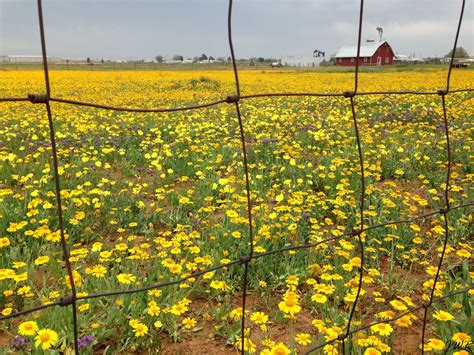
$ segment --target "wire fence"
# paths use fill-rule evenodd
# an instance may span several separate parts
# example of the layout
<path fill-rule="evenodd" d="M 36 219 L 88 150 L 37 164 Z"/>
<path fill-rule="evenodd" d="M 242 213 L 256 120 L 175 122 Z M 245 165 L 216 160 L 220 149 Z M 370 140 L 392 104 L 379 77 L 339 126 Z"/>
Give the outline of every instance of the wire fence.
<path fill-rule="evenodd" d="M 453 210 L 472 207 L 474 203 L 468 203 L 452 207 L 449 200 L 452 159 L 446 105 L 446 98 L 450 93 L 463 92 L 473 92 L 474 88 L 450 90 L 450 79 L 466 1 L 462 0 L 461 8 L 449 67 L 446 80 L 446 87 L 437 91 L 388 91 L 358 92 L 359 64 L 364 7 L 364 0 L 360 0 L 360 8 L 358 22 L 357 53 L 353 91 L 334 93 L 267 93 L 247 95 L 241 95 L 239 76 L 233 43 L 232 30 L 232 20 L 233 0 L 229 0 L 227 22 L 228 41 L 235 80 L 235 94 L 213 102 L 194 106 L 148 109 L 117 107 L 57 98 L 51 95 L 42 5 L 42 0 L 37 0 L 38 15 L 44 72 L 45 94 L 30 94 L 26 97 L 8 97 L 0 98 L 0 102 L 15 102 L 28 101 L 34 104 L 43 104 L 47 113 L 52 151 L 54 179 L 58 218 L 63 256 L 70 282 L 71 290 L 70 295 L 65 295 L 58 301 L 31 308 L 0 317 L 0 321 L 56 306 L 71 306 L 73 322 L 74 350 L 79 354 L 78 338 L 77 301 L 110 296 L 136 293 L 178 284 L 192 278 L 233 265 L 241 264 L 243 268 L 241 330 L 240 350 L 244 355 L 246 340 L 245 335 L 247 291 L 249 266 L 252 261 L 273 254 L 312 248 L 325 243 L 348 237 L 357 237 L 360 251 L 360 265 L 358 273 L 358 285 L 355 299 L 351 307 L 345 331 L 336 337 L 321 343 L 309 350 L 308 354 L 329 345 L 337 342 L 344 355 L 346 351 L 346 342 L 351 335 L 381 323 L 390 323 L 416 311 L 423 310 L 423 319 L 421 339 L 421 353 L 425 352 L 425 337 L 429 308 L 435 303 L 456 295 L 462 294 L 474 289 L 474 285 L 438 298 L 434 297 L 449 238 L 449 213 Z M 61 192 L 61 182 L 59 177 L 56 138 L 50 102 L 56 102 L 116 111 L 135 112 L 172 112 L 198 109 L 227 103 L 235 106 L 240 132 L 245 180 L 248 228 L 248 254 L 227 263 L 191 274 L 180 279 L 133 289 L 99 293 L 78 296 L 72 270 L 64 225 Z M 357 228 L 348 233 L 328 238 L 316 243 L 292 246 L 268 251 L 261 253 L 256 253 L 253 246 L 254 236 L 249 176 L 245 132 L 240 106 L 240 101 L 245 99 L 277 96 L 294 97 L 343 97 L 347 99 L 350 106 L 358 150 L 361 190 L 358 206 L 359 211 Z M 409 219 L 368 226 L 364 225 L 364 214 L 366 207 L 366 196 L 364 160 L 355 104 L 355 98 L 362 95 L 437 95 L 441 97 L 443 111 L 444 131 L 446 141 L 447 163 L 446 181 L 444 191 L 444 207 L 439 210 Z M 355 328 L 351 327 L 353 318 L 360 296 L 364 272 L 364 242 L 361 235 L 367 231 L 391 225 L 408 224 L 435 215 L 442 215 L 444 222 L 444 237 L 442 249 L 428 301 L 389 319 L 375 322 Z"/>

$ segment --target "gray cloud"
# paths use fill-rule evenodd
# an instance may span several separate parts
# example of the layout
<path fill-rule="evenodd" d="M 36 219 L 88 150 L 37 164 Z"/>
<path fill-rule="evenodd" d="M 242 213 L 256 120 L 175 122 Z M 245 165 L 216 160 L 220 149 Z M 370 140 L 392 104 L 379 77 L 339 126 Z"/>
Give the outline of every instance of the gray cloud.
<path fill-rule="evenodd" d="M 52 56 L 111 58 L 153 58 L 156 54 L 194 56 L 204 53 L 215 56 L 229 56 L 226 22 L 228 4 L 226 0 L 95 0 L 43 0 L 48 52 Z M 310 55 L 315 48 L 334 53 L 340 46 L 356 43 L 359 0 L 234 0 L 233 35 L 237 57 L 296 55 Z M 457 0 L 365 0 L 363 38 L 377 38 L 376 26 L 384 27 L 384 35 L 396 52 L 404 54 L 414 53 L 425 56 L 443 55 L 452 48 L 461 2 Z M 0 0 L 0 54 L 40 54 L 36 0 Z M 473 2 L 468 0 L 466 7 L 459 44 L 474 55 L 474 37 Z"/>

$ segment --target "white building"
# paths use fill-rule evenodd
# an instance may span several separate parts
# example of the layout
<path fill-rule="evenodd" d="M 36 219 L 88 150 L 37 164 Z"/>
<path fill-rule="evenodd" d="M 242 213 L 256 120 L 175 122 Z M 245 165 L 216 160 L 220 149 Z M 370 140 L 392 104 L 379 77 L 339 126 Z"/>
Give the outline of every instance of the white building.
<path fill-rule="evenodd" d="M 43 59 L 42 55 L 2 55 L 4 56 L 0 56 L 0 62 L 13 63 L 42 63 Z M 63 59 L 58 57 L 52 57 L 48 56 L 47 58 L 48 62 L 53 63 L 63 62 Z"/>
<path fill-rule="evenodd" d="M 319 66 L 320 64 L 324 59 L 324 57 L 302 56 L 283 56 L 281 59 L 281 63 L 283 66 L 302 67 L 310 67 Z"/>
<path fill-rule="evenodd" d="M 418 64 L 423 63 L 426 61 L 422 58 L 415 57 L 410 55 L 396 54 L 393 59 L 393 63 L 396 64 Z"/>
<path fill-rule="evenodd" d="M 82 64 L 87 63 L 87 58 L 81 58 L 72 57 L 68 58 L 62 58 L 62 62 L 74 64 Z"/>
<path fill-rule="evenodd" d="M 3 62 L 12 63 L 40 63 L 43 61 L 43 57 L 40 55 L 6 55 L 1 57 Z"/>

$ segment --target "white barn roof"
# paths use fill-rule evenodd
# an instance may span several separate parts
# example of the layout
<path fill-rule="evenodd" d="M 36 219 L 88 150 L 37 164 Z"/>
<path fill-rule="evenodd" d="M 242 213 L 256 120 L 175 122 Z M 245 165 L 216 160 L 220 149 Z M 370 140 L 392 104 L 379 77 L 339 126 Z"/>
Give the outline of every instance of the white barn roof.
<path fill-rule="evenodd" d="M 360 49 L 360 53 L 359 57 L 372 57 L 379 47 L 387 42 L 385 41 L 381 42 L 377 42 L 361 43 Z M 352 46 L 344 46 L 340 48 L 336 54 L 336 58 L 348 58 L 357 57 L 357 45 Z"/>

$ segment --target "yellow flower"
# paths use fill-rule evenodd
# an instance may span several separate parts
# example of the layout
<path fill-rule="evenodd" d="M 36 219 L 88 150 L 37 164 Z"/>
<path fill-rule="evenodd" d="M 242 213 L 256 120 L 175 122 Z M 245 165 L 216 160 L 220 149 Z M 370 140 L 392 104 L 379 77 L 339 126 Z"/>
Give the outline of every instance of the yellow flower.
<path fill-rule="evenodd" d="M 395 324 L 400 327 L 407 327 L 411 326 L 413 322 L 413 318 L 411 317 L 415 317 L 415 318 L 417 317 L 409 314 L 407 315 L 405 315 L 395 321 Z"/>
<path fill-rule="evenodd" d="M 381 355 L 381 352 L 376 349 L 377 348 L 370 347 L 368 348 L 364 351 L 364 355 Z"/>
<path fill-rule="evenodd" d="M 178 264 L 174 263 L 169 267 L 170 272 L 174 274 L 180 274 L 182 271 L 182 266 Z"/>
<path fill-rule="evenodd" d="M 92 246 L 91 250 L 94 252 L 100 251 L 103 245 L 101 242 L 96 242 L 92 244 Z"/>
<path fill-rule="evenodd" d="M 265 313 L 261 312 L 253 312 L 250 318 L 254 323 L 259 324 L 263 324 L 267 323 L 268 319 L 268 317 Z"/>
<path fill-rule="evenodd" d="M 296 285 L 294 286 L 298 285 L 299 280 L 298 276 L 294 275 L 289 275 L 286 280 L 286 283 L 289 285 Z"/>
<path fill-rule="evenodd" d="M 287 298 L 280 302 L 278 306 L 280 310 L 286 313 L 293 315 L 299 312 L 300 312 L 301 308 L 298 304 L 298 299 L 293 297 L 287 297 Z"/>
<path fill-rule="evenodd" d="M 445 348 L 445 344 L 442 340 L 434 338 L 430 338 L 428 341 L 428 345 L 427 343 L 429 349 L 437 351 L 442 350 Z"/>
<path fill-rule="evenodd" d="M 433 318 L 434 318 L 440 321 L 449 321 L 455 318 L 454 317 L 454 316 L 447 312 L 441 310 L 439 311 L 438 311 L 433 314 Z"/>
<path fill-rule="evenodd" d="M 22 335 L 27 336 L 31 336 L 35 335 L 39 328 L 38 327 L 37 323 L 33 321 L 28 321 L 21 323 L 18 328 L 19 334 Z"/>
<path fill-rule="evenodd" d="M 226 211 L 226 213 L 227 217 L 231 218 L 235 218 L 238 217 L 238 213 L 232 210 L 230 210 Z"/>
<path fill-rule="evenodd" d="M 400 311 L 404 311 L 408 309 L 406 305 L 400 301 L 396 300 L 391 300 L 390 303 L 394 309 Z"/>
<path fill-rule="evenodd" d="M 319 293 L 315 294 L 311 297 L 311 300 L 315 302 L 320 303 L 322 304 L 327 302 L 327 296 L 326 296 L 322 294 L 317 294 Z"/>
<path fill-rule="evenodd" d="M 73 270 L 72 273 L 73 277 L 73 281 L 76 288 L 81 286 L 82 284 L 82 278 L 80 274 L 75 270 Z M 71 289 L 71 284 L 69 276 L 70 275 L 66 275 L 65 278 L 65 282 L 68 288 Z"/>
<path fill-rule="evenodd" d="M 226 282 L 225 281 L 221 281 L 213 280 L 210 284 L 211 287 L 218 290 L 226 291 L 230 289 L 230 288 Z"/>
<path fill-rule="evenodd" d="M 471 253 L 465 249 L 461 249 L 457 251 L 456 254 L 457 255 L 464 258 L 469 258 L 471 257 Z M 1 241 L 0 243 L 0 248 L 1 246 Z"/>
<path fill-rule="evenodd" d="M 163 291 L 156 289 L 152 289 L 154 290 L 149 290 L 148 293 L 150 296 L 159 297 L 161 296 L 162 292 Z"/>
<path fill-rule="evenodd" d="M 469 352 L 466 350 L 462 350 L 454 352 L 453 353 L 452 355 L 469 355 L 473 354 Z"/>
<path fill-rule="evenodd" d="M 334 327 L 330 328 L 326 328 L 325 330 L 326 334 L 325 339 L 328 341 L 334 339 L 336 339 L 339 335 L 343 333 L 343 330 L 339 327 Z"/>
<path fill-rule="evenodd" d="M 39 330 L 36 337 L 35 338 L 35 345 L 37 348 L 41 346 L 42 350 L 47 350 L 54 346 L 58 340 L 58 334 L 54 331 L 50 329 L 43 329 Z"/>
<path fill-rule="evenodd" d="M 36 258 L 34 262 L 36 266 L 37 265 L 41 265 L 49 262 L 49 256 L 41 256 L 37 258 Z"/>
<path fill-rule="evenodd" d="M 10 245 L 11 244 L 9 238 L 5 237 L 1 237 L 3 238 L 0 238 L 0 249 L 3 248 L 4 248 Z"/>
<path fill-rule="evenodd" d="M 102 265 L 94 265 L 90 271 L 90 272 L 94 277 L 99 278 L 104 277 L 107 271 L 107 269 Z M 87 268 L 86 271 L 87 273 Z"/>
<path fill-rule="evenodd" d="M 188 310 L 188 307 L 180 303 L 177 304 L 172 306 L 169 312 L 176 315 L 180 315 L 184 313 Z"/>
<path fill-rule="evenodd" d="M 390 335 L 393 331 L 393 329 L 389 324 L 385 323 L 380 323 L 370 327 L 371 331 L 375 333 L 377 333 L 382 336 L 386 336 Z"/>
<path fill-rule="evenodd" d="M 242 307 L 238 307 L 229 312 L 229 317 L 233 320 L 237 320 L 241 318 L 242 316 Z M 245 310 L 246 315 L 248 313 L 250 312 L 247 310 Z"/>
<path fill-rule="evenodd" d="M 332 355 L 338 355 L 339 353 L 337 349 L 334 345 L 330 344 L 326 345 L 325 345 L 323 349 L 325 353 L 325 354 Z"/>
<path fill-rule="evenodd" d="M 454 333 L 451 339 L 452 340 L 458 342 L 469 342 L 471 341 L 471 337 L 468 334 L 461 332 L 457 333 Z"/>
<path fill-rule="evenodd" d="M 148 332 L 148 327 L 144 324 L 138 321 L 135 321 L 131 324 L 130 324 L 135 335 L 135 337 L 140 337 L 146 335 Z"/>
<path fill-rule="evenodd" d="M 182 319 L 182 324 L 184 325 L 186 329 L 190 329 L 194 327 L 196 324 L 196 320 L 193 318 L 189 317 Z"/>
<path fill-rule="evenodd" d="M 250 353 L 254 353 L 256 350 L 256 346 L 252 341 L 252 340 L 246 337 L 245 336 L 243 343 L 244 352 L 245 351 Z M 242 338 L 240 338 L 236 341 L 235 345 L 236 347 L 240 352 L 242 349 Z"/>
<path fill-rule="evenodd" d="M 87 303 L 80 305 L 78 308 L 78 310 L 84 312 L 82 311 L 86 311 L 89 310 L 90 306 L 88 303 Z"/>
<path fill-rule="evenodd" d="M 13 309 L 9 307 L 6 308 L 1 311 L 2 315 L 6 316 L 10 314 L 11 314 Z"/>
<path fill-rule="evenodd" d="M 134 275 L 130 274 L 123 274 L 123 273 L 117 275 L 117 279 L 120 283 L 125 284 L 130 284 L 133 282 L 135 282 L 136 278 Z"/>
<path fill-rule="evenodd" d="M 291 352 L 289 348 L 284 344 L 280 342 L 278 344 L 271 348 L 270 353 L 272 355 L 287 355 L 291 354 Z"/>
<path fill-rule="evenodd" d="M 182 204 L 192 204 L 192 203 L 188 197 L 183 197 L 185 196 L 179 198 L 179 203 Z"/>
<path fill-rule="evenodd" d="M 300 333 L 296 335 L 295 340 L 301 345 L 306 345 L 311 344 L 312 340 L 311 339 L 311 335 L 306 333 Z"/>
<path fill-rule="evenodd" d="M 153 305 L 149 305 L 149 307 L 147 313 L 152 316 L 157 316 L 159 315 L 161 311 L 160 307 L 155 304 L 151 304 Z"/>
<path fill-rule="evenodd" d="M 13 269 L 17 269 L 23 267 L 27 265 L 25 262 L 14 262 L 12 266 Z"/>

